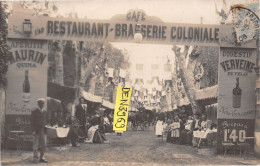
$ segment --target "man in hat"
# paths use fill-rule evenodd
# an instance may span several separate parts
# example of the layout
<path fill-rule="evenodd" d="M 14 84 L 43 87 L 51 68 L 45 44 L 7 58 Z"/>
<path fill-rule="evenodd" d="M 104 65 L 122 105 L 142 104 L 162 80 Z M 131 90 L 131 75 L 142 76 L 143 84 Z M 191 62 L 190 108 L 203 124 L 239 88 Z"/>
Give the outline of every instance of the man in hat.
<path fill-rule="evenodd" d="M 84 138 L 88 137 L 87 136 L 86 127 L 85 128 L 86 122 L 86 118 L 87 108 L 87 104 L 84 103 L 84 98 L 82 97 L 80 98 L 79 99 L 79 104 L 76 106 L 75 115 L 78 120 L 80 125 L 82 125 L 81 128 L 82 131 L 84 135 Z"/>
<path fill-rule="evenodd" d="M 45 99 L 42 98 L 37 100 L 38 107 L 33 110 L 31 114 L 31 123 L 33 138 L 33 159 L 35 162 L 39 159 L 39 162 L 47 163 L 47 161 L 43 159 L 44 154 L 45 150 L 46 142 L 46 131 L 45 127 L 46 123 L 46 111 L 43 109 L 45 104 Z M 38 159 L 38 151 L 39 149 L 40 155 L 40 156 Z"/>

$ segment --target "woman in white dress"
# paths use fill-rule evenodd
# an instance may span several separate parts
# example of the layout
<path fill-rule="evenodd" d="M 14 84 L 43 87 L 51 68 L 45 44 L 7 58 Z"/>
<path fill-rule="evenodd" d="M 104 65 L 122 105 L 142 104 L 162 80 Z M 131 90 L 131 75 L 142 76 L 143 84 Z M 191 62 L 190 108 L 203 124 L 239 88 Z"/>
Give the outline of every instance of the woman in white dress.
<path fill-rule="evenodd" d="M 158 137 L 162 136 L 163 129 L 164 125 L 163 121 L 160 119 L 159 119 L 156 124 L 155 131 L 155 135 L 159 136 Z"/>

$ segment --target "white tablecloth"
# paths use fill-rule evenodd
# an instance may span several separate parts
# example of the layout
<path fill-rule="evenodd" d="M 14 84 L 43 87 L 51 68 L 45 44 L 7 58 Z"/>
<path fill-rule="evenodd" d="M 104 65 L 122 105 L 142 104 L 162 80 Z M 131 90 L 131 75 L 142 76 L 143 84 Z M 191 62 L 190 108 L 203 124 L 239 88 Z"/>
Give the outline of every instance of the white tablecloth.
<path fill-rule="evenodd" d="M 217 136 L 217 132 L 214 130 L 208 130 L 206 131 L 193 131 L 193 136 L 197 138 L 208 139 L 215 139 Z"/>
<path fill-rule="evenodd" d="M 50 138 L 63 138 L 67 137 L 69 130 L 69 128 L 57 127 L 58 128 L 52 127 L 47 127 L 47 137 Z"/>

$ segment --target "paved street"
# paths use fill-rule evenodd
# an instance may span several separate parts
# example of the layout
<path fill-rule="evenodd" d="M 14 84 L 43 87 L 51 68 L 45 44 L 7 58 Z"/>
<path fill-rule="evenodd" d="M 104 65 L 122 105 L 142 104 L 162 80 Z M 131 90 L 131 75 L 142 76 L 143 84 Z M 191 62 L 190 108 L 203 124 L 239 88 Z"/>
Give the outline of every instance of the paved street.
<path fill-rule="evenodd" d="M 229 156 L 225 158 L 221 155 L 208 156 L 199 154 L 197 149 L 189 146 L 172 144 L 170 143 L 162 142 L 161 137 L 156 137 L 152 128 L 147 131 L 127 131 L 121 136 L 117 136 L 113 134 L 107 135 L 108 139 L 112 143 L 108 144 L 83 144 L 78 148 L 74 148 L 70 145 L 64 146 L 60 149 L 59 147 L 49 147 L 45 158 L 49 161 L 49 165 L 93 165 L 94 161 L 96 165 L 114 165 L 118 164 L 123 165 L 170 165 L 203 164 L 244 164 L 252 162 L 256 165 L 257 160 L 245 160 L 239 157 Z M 33 165 L 31 154 L 30 152 L 23 152 L 23 155 L 28 157 L 22 160 L 24 161 L 12 161 L 2 165 Z M 3 162 L 6 157 L 2 155 Z M 15 155 L 13 157 L 15 160 Z"/>

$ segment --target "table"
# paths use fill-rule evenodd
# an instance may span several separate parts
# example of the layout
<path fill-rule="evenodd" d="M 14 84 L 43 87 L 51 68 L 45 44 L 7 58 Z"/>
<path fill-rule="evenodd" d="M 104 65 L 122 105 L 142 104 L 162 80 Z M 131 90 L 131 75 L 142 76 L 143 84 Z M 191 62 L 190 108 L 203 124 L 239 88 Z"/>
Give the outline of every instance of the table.
<path fill-rule="evenodd" d="M 62 145 L 65 138 L 67 138 L 69 132 L 69 128 L 63 127 L 56 127 L 48 126 L 46 127 L 47 129 L 47 138 L 51 140 L 53 140 L 49 142 L 48 140 L 48 145 L 58 145 L 61 149 L 61 145 Z"/>
<path fill-rule="evenodd" d="M 17 152 L 20 148 L 22 140 L 21 137 L 24 133 L 24 131 L 19 130 L 17 131 L 10 131 L 10 133 L 14 133 L 16 135 L 17 141 Z"/>
<path fill-rule="evenodd" d="M 213 139 L 214 141 L 217 137 L 217 130 L 207 130 L 205 131 L 193 131 L 193 135 L 195 138 L 199 138 L 198 148 L 199 146 L 200 148 L 200 145 L 203 139 L 210 140 L 213 145 Z M 211 149 L 211 146 L 210 147 Z"/>
<path fill-rule="evenodd" d="M 66 138 L 68 136 L 69 128 L 59 127 L 54 127 L 48 126 L 46 127 L 47 129 L 47 137 L 50 138 Z"/>
<path fill-rule="evenodd" d="M 216 138 L 217 134 L 217 131 L 213 130 L 209 130 L 205 131 L 193 131 L 193 135 L 195 138 L 208 139 L 212 139 Z"/>

